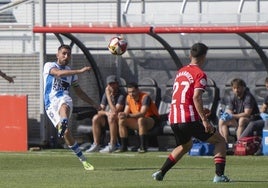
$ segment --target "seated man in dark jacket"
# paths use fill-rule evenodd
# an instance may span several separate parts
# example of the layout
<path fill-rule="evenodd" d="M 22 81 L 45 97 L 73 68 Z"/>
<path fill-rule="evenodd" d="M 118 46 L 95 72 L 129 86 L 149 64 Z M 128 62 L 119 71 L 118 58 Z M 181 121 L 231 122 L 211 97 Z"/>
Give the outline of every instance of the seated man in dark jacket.
<path fill-rule="evenodd" d="M 228 136 L 229 132 L 228 130 L 228 126 L 233 126 L 237 127 L 237 131 L 236 134 L 237 138 L 240 138 L 242 133 L 247 125 L 250 121 L 252 117 L 258 114 L 259 114 L 259 109 L 256 100 L 247 87 L 245 83 L 242 79 L 236 78 L 231 81 L 232 92 L 233 90 L 234 95 L 231 97 L 226 110 L 221 116 L 219 122 L 219 131 L 221 134 L 225 139 L 226 143 L 228 143 Z"/>
<path fill-rule="evenodd" d="M 262 105 L 260 109 L 262 119 L 254 121 L 251 121 L 247 126 L 243 132 L 240 136 L 240 138 L 252 136 L 256 134 L 256 135 L 261 136 L 262 130 L 265 124 L 265 121 L 268 121 L 268 113 L 267 115 L 268 107 L 268 92 L 267 94 Z M 268 90 L 268 76 L 265 80 L 265 85 Z"/>

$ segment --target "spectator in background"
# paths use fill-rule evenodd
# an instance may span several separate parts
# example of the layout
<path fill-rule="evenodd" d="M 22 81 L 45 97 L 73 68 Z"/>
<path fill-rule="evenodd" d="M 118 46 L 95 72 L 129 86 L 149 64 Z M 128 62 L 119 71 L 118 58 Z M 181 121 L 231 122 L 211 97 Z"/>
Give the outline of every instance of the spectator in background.
<path fill-rule="evenodd" d="M 140 139 L 140 144 L 139 153 L 143 153 L 147 151 L 147 144 L 146 146 L 147 139 L 147 135 L 148 131 L 154 127 L 156 122 L 158 122 L 159 116 L 157 107 L 148 94 L 143 92 L 139 90 L 137 83 L 129 83 L 127 86 L 127 92 L 128 94 L 126 100 L 126 104 L 123 112 L 118 113 L 119 123 L 119 133 L 121 140 L 121 148 L 116 152 L 123 152 L 127 151 L 128 137 L 128 128 L 134 130 L 138 130 Z"/>
<path fill-rule="evenodd" d="M 72 113 L 73 103 L 68 90 L 72 87 L 74 90 L 76 95 L 83 100 L 97 109 L 100 107 L 83 91 L 79 85 L 78 80 L 77 74 L 81 74 L 90 71 L 92 67 L 85 67 L 76 70 L 72 70 L 68 65 L 71 59 L 71 47 L 68 45 L 62 45 L 58 47 L 58 51 L 56 55 L 57 61 L 53 62 L 49 62 L 45 63 L 43 72 L 44 82 L 44 103 L 46 112 L 48 116 L 53 124 L 58 130 L 58 135 L 60 138 L 64 138 L 65 142 L 68 146 L 80 160 L 85 170 L 94 170 L 94 167 L 89 163 L 88 163 L 79 146 L 71 134 L 71 131 L 69 125 L 69 119 Z"/>
<path fill-rule="evenodd" d="M 257 136 L 262 136 L 262 131 L 265 125 L 265 121 L 268 121 L 268 93 L 265 97 L 264 101 L 261 107 L 260 108 L 260 115 L 262 119 L 254 121 L 249 122 L 249 123 L 245 129 L 240 136 L 239 139 L 244 137 Z M 262 155 L 261 148 L 254 154 L 257 155 Z M 268 90 L 268 77 L 266 77 L 265 81 L 265 85 Z"/>
<path fill-rule="evenodd" d="M 14 83 L 14 78 L 17 78 L 14 76 L 9 76 L 5 74 L 5 73 L 0 70 L 0 76 L 6 80 L 10 83 Z"/>
<path fill-rule="evenodd" d="M 93 117 L 92 121 L 93 137 L 94 141 L 93 145 L 85 152 L 96 152 L 100 151 L 102 153 L 110 153 L 116 150 L 116 147 L 118 135 L 118 113 L 124 110 L 125 100 L 125 96 L 120 90 L 118 81 L 115 75 L 110 75 L 112 76 L 108 76 L 106 81 L 107 85 L 105 89 L 100 106 L 101 110 Z M 106 127 L 104 126 L 109 126 L 110 134 L 110 141 L 108 145 L 103 149 L 101 151 L 101 137 L 102 129 Z"/>
<path fill-rule="evenodd" d="M 231 81 L 231 83 L 232 90 L 234 94 L 229 100 L 227 105 L 227 109 L 223 112 L 221 114 L 219 122 L 219 130 L 221 134 L 224 138 L 227 144 L 228 142 L 228 136 L 229 132 L 228 128 L 229 126 L 233 126 L 237 128 L 236 135 L 238 140 L 247 125 L 254 116 L 257 119 L 259 119 L 259 116 L 257 116 L 259 113 L 258 105 L 254 97 L 251 93 L 247 87 L 245 81 L 239 78 L 236 78 Z"/>

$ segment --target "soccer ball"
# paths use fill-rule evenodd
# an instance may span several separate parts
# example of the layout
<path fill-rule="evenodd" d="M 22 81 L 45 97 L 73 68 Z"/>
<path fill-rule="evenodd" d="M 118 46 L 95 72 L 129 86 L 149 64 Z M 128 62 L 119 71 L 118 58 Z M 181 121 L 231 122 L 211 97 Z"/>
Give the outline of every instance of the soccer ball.
<path fill-rule="evenodd" d="M 109 41 L 108 47 L 109 51 L 114 55 L 120 55 L 124 54 L 127 49 L 127 41 L 123 38 L 118 36 L 116 37 L 111 38 L 110 43 Z"/>

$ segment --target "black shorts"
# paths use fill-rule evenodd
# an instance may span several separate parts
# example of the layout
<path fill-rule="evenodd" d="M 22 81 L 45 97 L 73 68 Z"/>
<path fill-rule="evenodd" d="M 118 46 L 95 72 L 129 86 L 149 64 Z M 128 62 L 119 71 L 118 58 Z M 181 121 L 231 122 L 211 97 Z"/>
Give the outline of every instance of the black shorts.
<path fill-rule="evenodd" d="M 172 130 L 173 130 L 177 145 L 180 145 L 185 144 L 188 142 L 194 137 L 202 141 L 205 141 L 209 139 L 214 133 L 206 133 L 204 127 L 200 121 L 196 121 L 194 122 L 186 123 L 172 124 L 171 126 Z"/>

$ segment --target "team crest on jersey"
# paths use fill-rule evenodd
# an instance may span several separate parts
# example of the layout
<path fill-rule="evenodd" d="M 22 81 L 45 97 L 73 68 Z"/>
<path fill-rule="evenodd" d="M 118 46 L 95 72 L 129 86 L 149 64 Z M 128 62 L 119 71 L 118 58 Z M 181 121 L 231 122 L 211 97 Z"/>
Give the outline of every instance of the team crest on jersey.
<path fill-rule="evenodd" d="M 200 80 L 200 84 L 204 86 L 206 86 L 206 83 L 207 85 L 206 78 L 205 80 L 204 78 Z"/>

